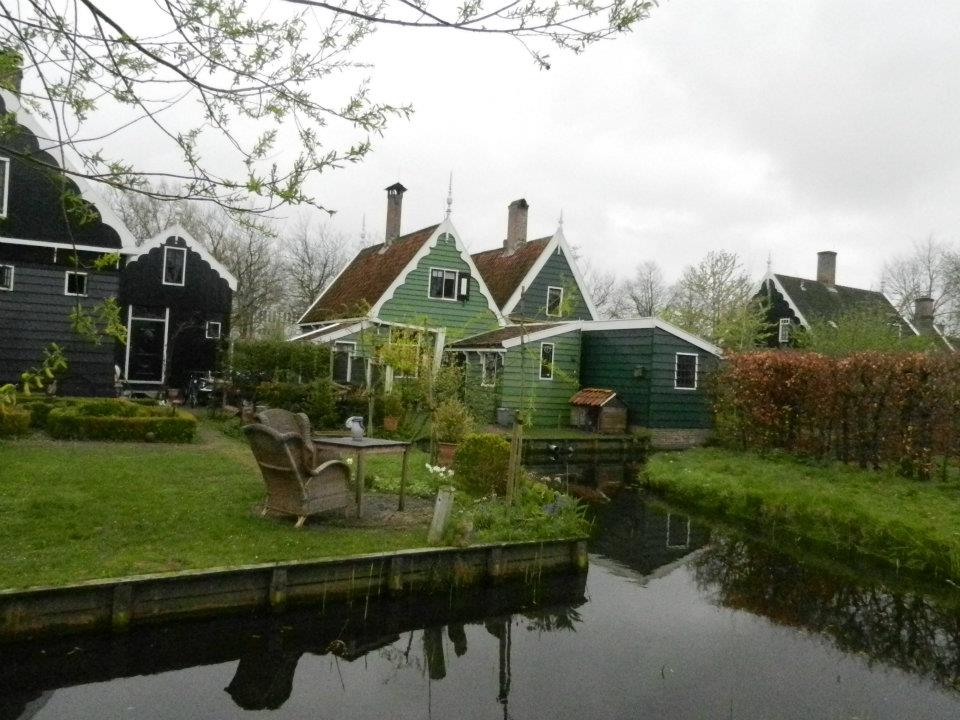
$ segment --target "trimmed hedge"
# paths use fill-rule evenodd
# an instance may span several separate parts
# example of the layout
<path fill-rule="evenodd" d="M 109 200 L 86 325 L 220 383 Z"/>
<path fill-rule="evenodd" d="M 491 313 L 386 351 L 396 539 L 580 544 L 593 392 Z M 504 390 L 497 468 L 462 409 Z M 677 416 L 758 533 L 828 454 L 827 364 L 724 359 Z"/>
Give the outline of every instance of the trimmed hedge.
<path fill-rule="evenodd" d="M 31 415 L 29 411 L 15 407 L 0 407 L 0 437 L 6 437 L 27 434 L 31 420 Z"/>
<path fill-rule="evenodd" d="M 472 495 L 481 496 L 495 492 L 499 495 L 505 494 L 510 452 L 510 444 L 501 436 L 490 434 L 470 434 L 459 445 L 453 458 L 454 481 L 458 488 Z"/>
<path fill-rule="evenodd" d="M 138 405 L 124 400 L 97 400 L 72 406 L 55 408 L 49 412 L 46 425 L 47 432 L 54 438 L 63 439 L 126 441 L 190 442 L 195 438 L 197 422 L 193 415 L 173 408 Z"/>

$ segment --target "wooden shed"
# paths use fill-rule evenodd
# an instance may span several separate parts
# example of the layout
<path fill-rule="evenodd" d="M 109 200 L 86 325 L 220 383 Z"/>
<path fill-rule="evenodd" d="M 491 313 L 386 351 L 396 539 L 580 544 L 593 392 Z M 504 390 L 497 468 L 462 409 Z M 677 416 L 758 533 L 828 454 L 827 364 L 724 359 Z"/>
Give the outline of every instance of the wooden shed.
<path fill-rule="evenodd" d="M 617 393 L 610 389 L 584 388 L 578 392 L 570 399 L 571 409 L 571 426 L 607 434 L 622 434 L 626 432 L 627 422 L 627 405 L 617 397 Z"/>

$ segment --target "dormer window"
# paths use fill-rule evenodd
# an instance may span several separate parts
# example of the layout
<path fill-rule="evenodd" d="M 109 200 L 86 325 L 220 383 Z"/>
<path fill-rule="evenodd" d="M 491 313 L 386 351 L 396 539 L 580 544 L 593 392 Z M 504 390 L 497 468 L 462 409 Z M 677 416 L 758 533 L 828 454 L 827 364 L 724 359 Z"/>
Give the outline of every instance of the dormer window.
<path fill-rule="evenodd" d="M 2 183 L 2 193 L 0 193 L 0 218 L 6 218 L 8 214 L 8 193 L 9 187 L 10 159 L 5 157 L 0 157 L 0 183 Z"/>
<path fill-rule="evenodd" d="M 70 296 L 87 296 L 87 274 L 82 272 L 67 271 L 65 274 L 65 287 L 64 294 Z"/>
<path fill-rule="evenodd" d="M 563 294 L 564 292 L 562 287 L 549 286 L 547 292 L 546 315 L 552 317 L 562 317 L 562 312 Z"/>
<path fill-rule="evenodd" d="M 175 247 L 171 246 L 164 246 L 163 267 L 163 276 L 162 281 L 164 285 L 185 286 L 186 248 Z"/>
<path fill-rule="evenodd" d="M 790 341 L 791 321 L 789 318 L 782 318 L 779 320 L 778 341 L 781 344 L 785 344 Z"/>
<path fill-rule="evenodd" d="M 14 266 L 10 265 L 0 265 L 0 291 L 12 291 L 14 287 Z"/>

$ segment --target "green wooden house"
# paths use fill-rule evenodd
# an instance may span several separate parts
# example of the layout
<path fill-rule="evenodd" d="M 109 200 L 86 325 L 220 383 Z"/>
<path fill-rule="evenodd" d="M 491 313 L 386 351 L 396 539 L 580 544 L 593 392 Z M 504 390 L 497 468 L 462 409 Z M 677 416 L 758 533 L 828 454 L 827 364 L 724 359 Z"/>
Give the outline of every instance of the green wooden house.
<path fill-rule="evenodd" d="M 474 413 L 484 420 L 494 422 L 498 408 L 522 411 L 536 427 L 567 427 L 570 415 L 569 399 L 582 387 L 611 389 L 627 406 L 629 426 L 651 428 L 662 440 L 661 445 L 681 445 L 698 440 L 711 426 L 711 416 L 704 378 L 715 368 L 722 351 L 717 347 L 656 317 L 625 320 L 583 321 L 513 325 L 450 344 L 447 353 L 457 353 L 466 370 L 465 398 Z"/>

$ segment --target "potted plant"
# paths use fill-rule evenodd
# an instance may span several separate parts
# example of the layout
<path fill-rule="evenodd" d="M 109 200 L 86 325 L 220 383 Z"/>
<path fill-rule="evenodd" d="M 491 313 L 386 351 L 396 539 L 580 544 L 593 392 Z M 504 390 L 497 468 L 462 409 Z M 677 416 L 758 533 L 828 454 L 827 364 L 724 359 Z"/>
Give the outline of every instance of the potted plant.
<path fill-rule="evenodd" d="M 395 392 L 391 392 L 384 395 L 383 408 L 383 419 L 382 424 L 385 431 L 394 432 L 398 429 L 399 423 L 404 411 L 402 400 L 399 394 Z"/>
<path fill-rule="evenodd" d="M 454 454 L 458 444 L 467 435 L 473 431 L 474 422 L 465 405 L 457 399 L 448 399 L 439 403 L 433 413 L 433 433 L 436 440 L 438 449 L 437 460 L 438 464 L 448 466 L 452 464 Z"/>

